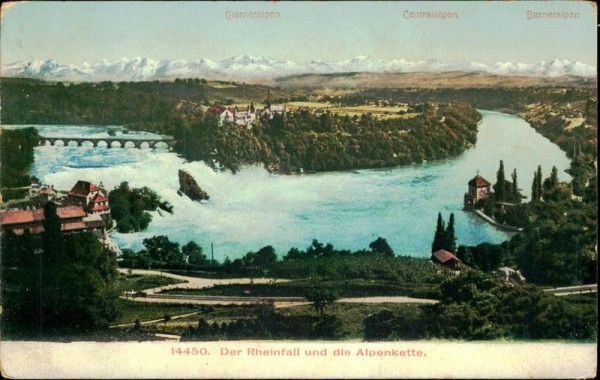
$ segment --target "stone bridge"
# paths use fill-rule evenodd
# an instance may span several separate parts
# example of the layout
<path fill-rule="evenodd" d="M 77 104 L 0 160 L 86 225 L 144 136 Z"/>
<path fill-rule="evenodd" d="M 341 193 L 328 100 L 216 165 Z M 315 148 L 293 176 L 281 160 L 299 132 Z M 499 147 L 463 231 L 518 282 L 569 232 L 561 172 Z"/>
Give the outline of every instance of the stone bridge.
<path fill-rule="evenodd" d="M 100 143 L 106 144 L 106 148 L 126 148 L 128 143 L 130 143 L 136 148 L 141 149 L 145 147 L 154 148 L 161 145 L 165 145 L 171 150 L 176 143 L 176 140 L 171 137 L 167 136 L 158 139 L 130 138 L 125 138 L 121 137 L 117 138 L 107 137 L 100 138 L 78 137 L 48 137 L 40 136 L 39 145 L 46 145 L 48 142 L 50 146 L 56 146 L 56 142 L 62 142 L 63 146 L 67 146 L 74 142 L 79 146 L 83 146 L 84 143 L 89 142 L 95 147 L 101 146 Z"/>

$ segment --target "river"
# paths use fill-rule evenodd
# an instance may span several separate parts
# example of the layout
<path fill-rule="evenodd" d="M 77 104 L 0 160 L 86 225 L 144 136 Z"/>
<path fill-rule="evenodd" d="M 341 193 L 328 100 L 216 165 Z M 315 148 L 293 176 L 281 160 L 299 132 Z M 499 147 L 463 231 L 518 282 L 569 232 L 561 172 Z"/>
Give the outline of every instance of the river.
<path fill-rule="evenodd" d="M 59 189 L 69 190 L 78 179 L 104 184 L 109 190 L 126 180 L 133 187 L 148 186 L 174 206 L 174 215 L 153 213 L 153 220 L 147 231 L 130 234 L 115 233 L 113 237 L 121 248 L 141 249 L 143 239 L 155 235 L 165 235 L 182 244 L 194 239 L 210 256 L 210 244 L 214 243 L 215 259 L 234 258 L 271 244 L 281 256 L 292 247 L 307 248 L 313 239 L 331 243 L 338 249 L 361 249 L 380 236 L 385 238 L 397 254 L 428 257 L 438 211 L 447 219 L 450 213 L 455 213 L 455 230 L 458 244 L 474 245 L 484 242 L 498 243 L 510 238 L 509 234 L 489 225 L 478 217 L 462 210 L 463 195 L 467 188 L 467 182 L 478 172 L 494 184 L 500 159 L 504 160 L 505 173 L 508 180 L 513 168 L 517 168 L 519 188 L 529 197 L 534 172 L 541 163 L 544 177 L 548 176 L 552 166 L 557 166 L 560 180 L 567 181 L 571 179 L 564 171 L 570 163 L 565 153 L 518 117 L 495 112 L 481 111 L 483 115 L 476 146 L 456 158 L 383 170 L 366 170 L 298 175 L 274 175 L 257 166 L 247 167 L 234 175 L 228 172 L 215 172 L 201 162 L 189 162 L 166 150 L 78 147 L 74 146 L 58 147 L 43 146 L 35 149 L 35 161 L 31 173 Z M 211 197 L 210 201 L 200 204 L 178 194 L 178 169 L 188 170 Z M 105 136 L 108 128 L 88 126 L 36 126 L 44 136 L 72 135 Z"/>

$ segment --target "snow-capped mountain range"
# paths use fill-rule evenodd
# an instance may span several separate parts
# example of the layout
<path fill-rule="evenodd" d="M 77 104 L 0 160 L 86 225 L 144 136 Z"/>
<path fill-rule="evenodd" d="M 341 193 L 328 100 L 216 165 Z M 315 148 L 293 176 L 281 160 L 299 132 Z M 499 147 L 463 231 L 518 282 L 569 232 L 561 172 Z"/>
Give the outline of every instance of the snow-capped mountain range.
<path fill-rule="evenodd" d="M 299 63 L 291 61 L 275 60 L 262 56 L 240 55 L 216 62 L 208 59 L 188 60 L 155 60 L 137 57 L 132 59 L 122 58 L 113 62 L 103 60 L 93 64 L 85 63 L 79 66 L 61 64 L 54 60 L 23 61 L 5 65 L 0 68 L 0 74 L 5 77 L 21 77 L 48 80 L 75 81 L 136 81 L 175 78 L 188 78 L 193 77 L 209 79 L 236 80 L 249 80 L 266 79 L 301 74 L 317 74 L 355 72 L 447 72 L 451 71 L 480 72 L 502 75 L 518 75 L 542 77 L 578 76 L 585 77 L 596 75 L 596 67 L 576 61 L 554 59 L 533 64 L 506 62 L 500 62 L 490 65 L 469 61 L 447 62 L 436 60 L 409 61 L 404 59 L 380 60 L 365 56 L 361 56 L 336 62 L 326 62 L 321 60 Z"/>

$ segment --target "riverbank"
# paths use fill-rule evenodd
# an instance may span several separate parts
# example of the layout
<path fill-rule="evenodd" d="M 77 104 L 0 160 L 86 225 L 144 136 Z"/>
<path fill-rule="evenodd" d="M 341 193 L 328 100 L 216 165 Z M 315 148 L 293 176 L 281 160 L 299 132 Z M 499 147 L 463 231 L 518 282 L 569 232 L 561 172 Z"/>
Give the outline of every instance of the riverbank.
<path fill-rule="evenodd" d="M 503 159 L 507 168 L 518 168 L 521 186 L 527 192 L 532 181 L 525 173 L 534 172 L 539 164 L 546 168 L 557 167 L 560 181 L 569 181 L 569 176 L 564 172 L 570 162 L 559 148 L 537 133 L 520 118 L 495 112 L 481 111 L 483 118 L 478 128 L 477 145 L 454 158 L 381 170 L 367 169 L 355 173 L 350 171 L 323 172 L 312 175 L 285 176 L 273 174 L 258 166 L 245 167 L 236 174 L 214 170 L 202 162 L 189 162 L 174 153 L 158 149 L 108 149 L 88 147 L 35 147 L 35 159 L 30 174 L 58 188 L 70 188 L 77 180 L 87 179 L 111 189 L 126 180 L 132 188 L 149 186 L 165 201 L 173 205 L 173 215 L 153 213 L 153 221 L 146 230 L 129 234 L 113 233 L 113 237 L 120 247 L 138 251 L 143 249 L 143 239 L 164 234 L 181 246 L 193 239 L 208 252 L 213 242 L 215 260 L 235 259 L 250 251 L 255 251 L 268 244 L 273 246 L 278 255 L 283 256 L 292 248 L 304 249 L 314 238 L 342 249 L 356 250 L 363 249 L 378 236 L 385 237 L 396 254 L 423 257 L 429 256 L 432 233 L 438 211 L 455 213 L 458 244 L 475 245 L 483 242 L 500 243 L 510 238 L 510 234 L 461 211 L 463 206 L 462 197 L 467 187 L 467 181 L 478 171 L 487 178 L 494 177 L 499 160 Z M 202 204 L 177 195 L 179 169 L 188 171 L 211 197 L 210 202 Z M 45 126 L 46 135 L 78 134 L 84 136 L 99 133 L 98 129 L 79 126 Z"/>
<path fill-rule="evenodd" d="M 520 232 L 524 229 L 523 228 L 511 226 L 499 223 L 494 219 L 486 214 L 481 210 L 474 209 L 476 210 L 469 210 L 471 211 L 477 215 L 490 224 L 504 231 L 516 233 Z"/>

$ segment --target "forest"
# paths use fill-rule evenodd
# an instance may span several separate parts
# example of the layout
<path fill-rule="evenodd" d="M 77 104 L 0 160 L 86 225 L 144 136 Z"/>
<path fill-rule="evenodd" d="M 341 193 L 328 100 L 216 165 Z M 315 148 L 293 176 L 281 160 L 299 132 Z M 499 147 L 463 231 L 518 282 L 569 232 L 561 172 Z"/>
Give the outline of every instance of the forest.
<path fill-rule="evenodd" d="M 203 160 L 208 163 L 236 171 L 243 165 L 261 163 L 270 171 L 288 173 L 314 171 L 326 171 L 389 167 L 458 155 L 476 142 L 477 128 L 481 115 L 467 104 L 445 104 L 436 106 L 428 105 L 422 114 L 410 119 L 396 119 L 380 120 L 366 114 L 359 116 L 340 115 L 328 112 L 318 114 L 304 111 L 289 113 L 285 116 L 276 115 L 271 119 L 267 117 L 261 119 L 250 129 L 231 124 L 219 125 L 216 116 L 209 112 L 201 114 L 189 128 L 182 125 L 175 128 L 174 135 L 180 143 L 177 149 L 189 160 Z"/>

